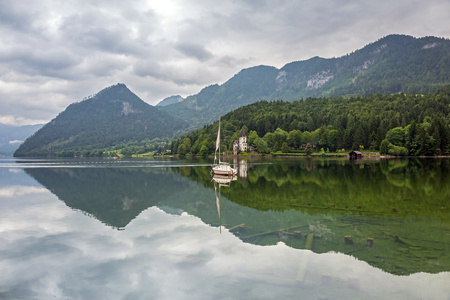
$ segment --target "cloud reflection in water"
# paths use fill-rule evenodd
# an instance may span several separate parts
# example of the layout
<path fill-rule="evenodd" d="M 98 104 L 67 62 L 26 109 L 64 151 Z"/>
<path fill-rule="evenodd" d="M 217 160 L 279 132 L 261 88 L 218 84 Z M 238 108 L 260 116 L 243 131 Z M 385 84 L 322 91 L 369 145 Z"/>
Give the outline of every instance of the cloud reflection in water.
<path fill-rule="evenodd" d="M 0 213 L 0 268 L 4 271 L 0 280 L 0 298 L 21 298 L 120 299 L 126 298 L 135 299 L 233 299 L 242 298 L 253 299 L 294 298 L 301 294 L 305 298 L 319 299 L 360 298 L 382 299 L 395 297 L 399 293 L 409 299 L 429 298 L 434 299 L 444 299 L 450 295 L 450 288 L 444 288 L 450 279 L 450 273 L 430 274 L 419 273 L 408 276 L 396 276 L 386 273 L 352 257 L 336 253 L 317 254 L 309 251 L 290 248 L 281 242 L 272 246 L 260 246 L 244 243 L 226 229 L 220 234 L 217 228 L 204 224 L 199 218 L 188 214 L 170 215 L 156 207 L 147 208 L 123 230 L 117 230 L 107 227 L 95 220 L 68 208 L 51 194 L 37 189 L 39 194 L 19 193 L 22 206 L 8 208 L 13 199 L 1 194 L 2 209 Z"/>

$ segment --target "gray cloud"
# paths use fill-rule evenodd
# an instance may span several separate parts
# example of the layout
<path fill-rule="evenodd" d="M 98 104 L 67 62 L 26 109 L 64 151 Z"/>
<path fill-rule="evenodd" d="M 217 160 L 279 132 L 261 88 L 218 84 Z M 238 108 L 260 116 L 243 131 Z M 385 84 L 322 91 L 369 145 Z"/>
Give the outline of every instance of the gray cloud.
<path fill-rule="evenodd" d="M 21 30 L 25 31 L 31 27 L 32 20 L 34 16 L 30 12 L 30 10 L 26 10 L 25 6 L 12 0 L 7 0 L 0 2 L 0 24 L 5 28 L 9 28 L 15 30 Z"/>
<path fill-rule="evenodd" d="M 214 56 L 213 55 L 201 45 L 199 45 L 191 43 L 177 43 L 175 47 L 176 49 L 185 55 L 189 57 L 193 57 L 200 61 L 205 61 L 210 59 Z"/>
<path fill-rule="evenodd" d="M 25 120 L 29 123 L 51 119 L 71 103 L 118 82 L 124 83 L 145 101 L 154 104 L 165 97 L 175 94 L 186 96 L 199 92 L 205 85 L 224 82 L 242 69 L 259 64 L 281 67 L 288 62 L 307 59 L 314 56 L 339 57 L 360 48 L 391 33 L 407 34 L 419 37 L 429 35 L 450 38 L 450 22 L 447 15 L 450 10 L 450 2 L 438 0 L 422 1 L 335 1 L 328 0 L 314 1 L 225 1 L 217 3 L 201 0 L 194 0 L 187 3 L 174 0 L 161 2 L 88 1 L 66 2 L 47 0 L 31 2 L 5 0 L 0 3 L 0 120 Z"/>

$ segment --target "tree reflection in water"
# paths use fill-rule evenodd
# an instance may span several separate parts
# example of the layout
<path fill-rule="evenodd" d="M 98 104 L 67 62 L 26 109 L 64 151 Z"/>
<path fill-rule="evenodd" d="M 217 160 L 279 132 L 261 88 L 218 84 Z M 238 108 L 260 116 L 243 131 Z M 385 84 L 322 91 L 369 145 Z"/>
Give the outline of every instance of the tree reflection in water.
<path fill-rule="evenodd" d="M 292 248 L 302 249 L 309 248 L 316 253 L 337 252 L 351 255 L 389 273 L 402 275 L 420 272 L 436 273 L 450 270 L 450 226 L 448 201 L 450 197 L 449 172 L 449 159 L 411 159 L 361 160 L 356 163 L 340 159 L 273 159 L 235 161 L 238 168 L 238 180 L 229 182 L 229 188 L 221 189 L 219 204 L 214 192 L 214 184 L 209 173 L 210 166 L 196 165 L 165 168 L 29 168 L 27 172 L 56 195 L 69 206 L 82 211 L 115 228 L 124 228 L 146 208 L 156 206 L 169 213 L 180 210 L 199 217 L 207 224 L 224 227 L 245 242 L 260 245 L 274 245 L 281 241 Z"/>

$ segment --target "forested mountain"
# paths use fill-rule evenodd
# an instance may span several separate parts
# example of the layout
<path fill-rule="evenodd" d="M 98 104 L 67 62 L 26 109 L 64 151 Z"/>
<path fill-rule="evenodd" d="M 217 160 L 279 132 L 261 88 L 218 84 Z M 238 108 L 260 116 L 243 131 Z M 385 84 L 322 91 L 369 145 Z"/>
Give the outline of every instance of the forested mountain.
<path fill-rule="evenodd" d="M 317 98 L 309 98 L 303 101 L 286 102 L 282 101 L 262 101 L 239 108 L 223 116 L 221 120 L 222 142 L 222 151 L 231 150 L 233 141 L 238 139 L 242 128 L 247 135 L 249 144 L 258 152 L 265 153 L 280 151 L 284 153 L 306 151 L 305 145 L 309 144 L 317 150 L 321 149 L 334 152 L 340 149 L 358 149 L 363 148 L 380 149 L 381 154 L 404 155 L 448 155 L 450 148 L 450 85 L 432 93 L 424 95 L 399 93 L 390 95 L 373 94 L 369 96 Z M 216 122 L 173 142 L 170 146 L 172 153 L 184 154 L 188 153 L 204 155 L 214 153 L 218 122 Z"/>
<path fill-rule="evenodd" d="M 144 102 L 127 88 L 124 84 L 117 84 L 101 91 L 95 95 L 76 103 L 70 105 L 54 119 L 26 140 L 15 152 L 13 156 L 32 156 L 55 155 L 74 156 L 78 152 L 102 149 L 133 141 L 149 141 L 156 138 L 165 137 L 171 137 L 178 130 L 186 126 L 185 122 Z"/>
<path fill-rule="evenodd" d="M 308 60 L 289 63 L 280 69 L 267 66 L 258 66 L 242 70 L 232 78 L 221 85 L 212 85 L 205 88 L 197 94 L 188 97 L 182 102 L 163 107 L 163 109 L 189 121 L 191 125 L 201 126 L 216 121 L 218 117 L 239 107 L 262 100 L 277 100 L 292 101 L 312 97 L 330 97 L 368 95 L 374 93 L 391 94 L 401 92 L 409 93 L 413 92 L 423 94 L 433 92 L 450 83 L 450 40 L 433 37 L 416 38 L 402 35 L 390 35 L 348 55 L 338 58 L 323 58 L 315 57 Z"/>
<path fill-rule="evenodd" d="M 9 156 L 13 154 L 14 152 L 20 145 L 24 140 L 41 128 L 43 124 L 32 125 L 18 126 L 14 126 L 4 125 L 0 124 L 0 155 L 4 155 Z"/>

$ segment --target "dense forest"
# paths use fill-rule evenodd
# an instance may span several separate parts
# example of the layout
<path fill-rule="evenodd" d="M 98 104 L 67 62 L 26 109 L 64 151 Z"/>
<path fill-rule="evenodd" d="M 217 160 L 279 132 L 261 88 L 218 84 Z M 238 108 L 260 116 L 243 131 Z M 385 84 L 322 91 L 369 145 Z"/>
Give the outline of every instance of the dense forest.
<path fill-rule="evenodd" d="M 288 153 L 303 152 L 307 154 L 314 151 L 331 152 L 354 149 L 366 149 L 379 150 L 381 154 L 400 155 L 448 155 L 450 142 L 450 85 L 430 94 L 407 94 L 401 93 L 389 95 L 374 94 L 369 96 L 324 98 L 308 98 L 304 100 L 292 102 L 276 101 L 261 101 L 238 109 L 223 116 L 221 120 L 222 142 L 222 151 L 232 150 L 233 141 L 238 139 L 243 128 L 248 137 L 248 142 L 254 151 L 260 153 Z M 188 153 L 202 155 L 214 154 L 218 126 L 216 122 L 171 143 L 167 148 L 174 154 L 184 155 Z"/>

